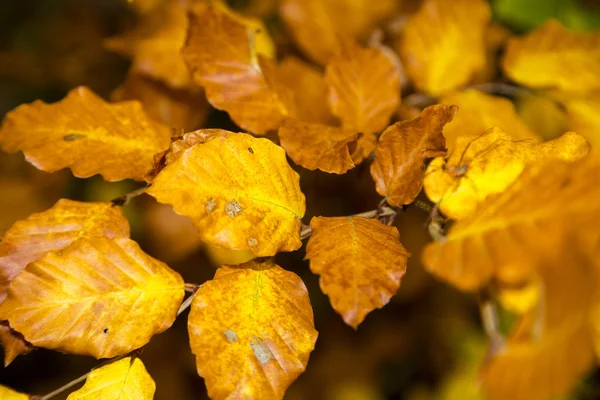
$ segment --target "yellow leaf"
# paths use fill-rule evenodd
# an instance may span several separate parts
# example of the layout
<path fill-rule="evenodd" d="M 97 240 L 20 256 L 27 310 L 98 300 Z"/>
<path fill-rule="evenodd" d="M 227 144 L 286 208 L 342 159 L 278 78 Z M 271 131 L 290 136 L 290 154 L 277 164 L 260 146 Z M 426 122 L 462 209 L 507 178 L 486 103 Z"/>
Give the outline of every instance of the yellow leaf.
<path fill-rule="evenodd" d="M 458 109 L 456 106 L 436 105 L 424 109 L 420 116 L 410 121 L 400 121 L 386 129 L 379 139 L 375 153 L 375 159 L 371 167 L 371 174 L 376 184 L 377 192 L 386 198 L 389 204 L 393 206 L 400 206 L 412 203 L 419 193 L 423 185 L 424 171 L 423 163 L 428 158 L 440 157 L 446 154 L 445 140 L 442 131 L 445 125 L 451 122 Z"/>
<path fill-rule="evenodd" d="M 457 139 L 453 153 L 446 159 L 439 157 L 432 161 L 427 168 L 424 183 L 424 190 L 430 200 L 438 204 L 441 211 L 451 219 L 462 219 L 472 214 L 478 205 L 490 195 L 504 191 L 520 174 L 526 166 L 532 163 L 554 158 L 566 161 L 574 161 L 587 155 L 591 145 L 581 136 L 573 132 L 569 132 L 554 140 L 543 143 L 535 143 L 531 141 L 516 141 L 499 128 L 493 128 L 476 137 L 461 136 Z"/>
<path fill-rule="evenodd" d="M 532 310 L 539 304 L 541 296 L 541 290 L 539 282 L 536 279 L 532 279 L 516 286 L 498 284 L 498 300 L 503 308 L 518 315 L 523 315 Z"/>
<path fill-rule="evenodd" d="M 367 314 L 376 308 L 382 308 L 396 292 L 405 273 L 408 253 L 400 242 L 397 228 L 382 224 L 379 220 L 356 217 L 316 217 L 311 220 L 312 234 L 307 245 L 306 258 L 310 260 L 310 267 L 313 273 L 320 275 L 320 286 L 322 291 L 328 295 L 334 309 L 343 316 L 345 322 L 355 328 L 363 321 Z"/>
<path fill-rule="evenodd" d="M 96 369 L 91 372 L 82 388 L 72 393 L 68 396 L 67 400 L 153 400 L 156 386 L 152 378 L 148 373 L 142 361 L 138 358 L 127 357 Z"/>
<path fill-rule="evenodd" d="M 340 37 L 347 37 L 354 38 L 370 32 L 381 20 L 394 14 L 398 7 L 398 3 L 394 0 L 382 0 L 375 2 L 367 0 L 282 0 L 280 8 L 280 15 L 289 28 L 298 45 L 307 56 L 321 65 L 325 65 L 338 46 Z"/>
<path fill-rule="evenodd" d="M 477 136 L 493 127 L 499 127 L 511 137 L 516 140 L 529 139 L 536 141 L 540 140 L 539 136 L 530 129 L 519 117 L 512 102 L 502 97 L 489 95 L 474 89 L 466 89 L 468 90 L 449 93 L 440 99 L 440 104 L 457 105 L 460 111 L 449 125 L 444 127 L 444 134 L 448 148 L 453 152 L 457 138 L 463 136 Z"/>
<path fill-rule="evenodd" d="M 85 203 L 73 201 L 66 199 L 60 199 L 52 208 L 41 213 L 33 214 L 25 220 L 16 222 L 5 234 L 0 243 L 0 303 L 6 296 L 6 291 L 11 281 L 31 262 L 39 259 L 49 252 L 62 249 L 81 237 L 105 236 L 110 238 L 129 237 L 129 225 L 122 213 L 121 208 L 115 206 L 111 203 Z"/>
<path fill-rule="evenodd" d="M 198 374 L 204 377 L 209 395 L 212 399 L 281 399 L 289 385 L 304 371 L 317 337 L 314 327 L 313 314 L 306 287 L 298 276 L 272 263 L 250 262 L 236 267 L 224 266 L 217 271 L 213 280 L 204 283 L 194 296 L 188 322 L 191 348 L 196 357 Z"/>
<path fill-rule="evenodd" d="M 224 265 L 236 265 L 244 263 L 249 261 L 255 258 L 255 256 L 251 251 L 247 250 L 243 251 L 226 249 L 208 244 L 204 245 L 204 249 L 212 264 L 216 269 Z"/>
<path fill-rule="evenodd" d="M 0 323 L 0 341 L 4 350 L 4 366 L 6 367 L 19 355 L 26 354 L 33 350 L 33 346 L 31 344 L 24 340 L 22 335 L 11 328 L 5 320 Z"/>
<path fill-rule="evenodd" d="M 8 296 L 0 306 L 0 319 L 8 320 L 11 327 L 23 334 L 26 340 L 36 346 L 75 354 L 90 355 L 99 358 L 108 358 L 123 354 L 146 344 L 152 336 L 169 328 L 174 320 L 184 294 L 184 282 L 178 274 L 163 263 L 145 254 L 134 241 L 126 238 L 109 239 L 97 237 L 79 239 L 63 250 L 49 253 L 42 258 L 29 264 L 12 282 L 8 291 Z"/>
<path fill-rule="evenodd" d="M 566 102 L 566 107 L 568 115 L 569 129 L 573 130 L 579 133 L 587 139 L 595 149 L 600 149 L 600 95 L 596 95 L 585 99 L 576 99 Z"/>
<path fill-rule="evenodd" d="M 359 135 L 353 130 L 317 124 L 304 123 L 294 119 L 286 119 L 279 129 L 279 136 L 281 145 L 286 151 L 289 157 L 297 164 L 311 170 L 318 169 L 330 173 L 342 174 L 355 167 L 354 163 L 350 154 L 350 148 L 355 147 Z"/>
<path fill-rule="evenodd" d="M 257 45 L 257 31 L 265 33 L 266 29 L 251 25 L 218 3 L 213 6 L 195 8 L 190 15 L 190 28 L 187 41 L 182 50 L 183 56 L 192 74 L 193 81 L 204 87 L 209 102 L 216 108 L 228 112 L 234 122 L 244 129 L 258 134 L 262 134 L 276 129 L 288 112 L 285 106 L 274 89 L 270 84 L 265 74 L 276 75 L 276 71 L 269 60 L 263 56 Z"/>
<path fill-rule="evenodd" d="M 0 129 L 0 146 L 7 152 L 23 151 L 27 160 L 37 168 L 49 172 L 54 172 L 67 167 L 71 168 L 74 175 L 81 178 L 86 178 L 100 173 L 106 181 L 116 181 L 128 178 L 142 180 L 144 175 L 152 166 L 153 155 L 169 147 L 171 133 L 170 129 L 149 119 L 138 102 L 125 102 L 114 104 L 108 104 L 84 86 L 72 90 L 61 102 L 49 104 L 39 101 L 22 105 L 7 114 Z"/>
<path fill-rule="evenodd" d="M 486 63 L 486 46 L 484 37 L 490 18 L 490 11 L 488 2 L 484 0 L 425 0 L 417 13 L 409 17 L 399 44 L 399 51 L 408 75 L 416 88 L 429 94 L 437 95 L 460 87 L 466 84 L 483 69 Z"/>
<path fill-rule="evenodd" d="M 30 398 L 28 395 L 17 392 L 9 388 L 2 385 L 0 385 L 0 398 L 3 400 L 29 400 Z"/>
<path fill-rule="evenodd" d="M 122 36 L 110 38 L 105 41 L 105 46 L 110 50 L 130 56 L 132 60 L 132 70 L 136 73 L 150 77 L 163 82 L 173 88 L 183 88 L 191 86 L 190 74 L 180 53 L 181 49 L 185 43 L 188 26 L 187 10 L 182 2 L 174 0 L 165 0 L 141 16 L 139 24 L 133 29 Z"/>
<path fill-rule="evenodd" d="M 191 217 L 203 241 L 222 247 L 237 250 L 250 250 L 258 256 L 269 256 L 281 251 L 293 251 L 301 246 L 299 233 L 305 209 L 305 199 L 299 187 L 299 175 L 288 165 L 284 150 L 267 139 L 258 139 L 246 134 L 230 134 L 226 136 L 218 136 L 204 144 L 198 144 L 186 150 L 171 164 L 166 166 L 157 176 L 148 192 L 161 203 L 172 204 L 177 213 Z"/>
<path fill-rule="evenodd" d="M 524 86 L 541 89 L 554 88 L 569 92 L 586 93 L 600 89 L 600 42 L 600 32 L 582 33 L 569 31 L 557 21 L 550 20 L 523 37 L 511 39 L 508 44 L 503 61 L 503 68 L 506 74 L 513 80 Z"/>
<path fill-rule="evenodd" d="M 597 224 L 600 217 L 600 186 L 591 183 L 590 179 L 600 174 L 600 156 L 593 153 L 573 163 L 555 160 L 529 165 L 515 182 L 502 193 L 490 197 L 470 216 L 454 224 L 444 240 L 430 244 L 425 248 L 422 259 L 423 264 L 429 272 L 463 290 L 477 290 L 494 277 L 508 283 L 518 283 L 528 279 L 542 256 L 567 251 L 564 247 L 566 240 L 598 240 Z"/>

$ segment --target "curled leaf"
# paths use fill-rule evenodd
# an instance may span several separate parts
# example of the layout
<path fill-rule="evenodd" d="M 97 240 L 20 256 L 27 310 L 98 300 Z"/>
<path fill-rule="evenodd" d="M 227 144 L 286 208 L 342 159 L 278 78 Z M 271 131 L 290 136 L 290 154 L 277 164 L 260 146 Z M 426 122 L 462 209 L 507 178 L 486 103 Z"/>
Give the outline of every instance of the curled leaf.
<path fill-rule="evenodd" d="M 311 170 L 319 169 L 325 172 L 342 174 L 355 167 L 350 154 L 350 147 L 355 146 L 359 135 L 352 130 L 317 124 L 304 123 L 294 119 L 286 119 L 279 129 L 279 136 L 282 146 L 293 161 L 297 164 Z"/>
<path fill-rule="evenodd" d="M 458 109 L 456 106 L 436 105 L 425 108 L 420 116 L 410 121 L 404 121 L 398 122 L 386 129 L 379 139 L 375 153 L 375 159 L 371 167 L 371 174 L 376 184 L 377 192 L 386 198 L 390 205 L 399 206 L 412 203 L 422 188 L 424 175 L 424 161 L 427 159 L 446 155 L 445 141 L 442 131 L 445 125 L 451 122 Z"/>
<path fill-rule="evenodd" d="M 4 321 L 0 323 L 0 341 L 4 350 L 4 366 L 6 367 L 19 355 L 30 353 L 34 348 L 31 344 L 24 340 L 23 335 L 9 327 L 8 322 Z"/>
<path fill-rule="evenodd" d="M 312 272 L 320 275 L 320 286 L 323 292 L 328 295 L 334 309 L 343 316 L 345 322 L 355 328 L 363 321 L 367 314 L 376 308 L 382 308 L 396 292 L 405 273 L 408 253 L 400 242 L 397 228 L 382 224 L 379 220 L 356 217 L 336 217 L 332 218 L 316 217 L 311 220 L 312 234 L 307 245 L 306 258 L 310 260 L 310 267 Z"/>
<path fill-rule="evenodd" d="M 249 262 L 236 267 L 224 266 L 216 271 L 214 279 L 203 284 L 194 296 L 188 321 L 191 348 L 196 357 L 197 373 L 205 379 L 209 395 L 212 399 L 251 398 L 283 399 L 286 388 L 304 371 L 318 335 L 314 327 L 313 314 L 306 287 L 298 276 L 272 263 Z"/>
<path fill-rule="evenodd" d="M 69 395 L 67 400 L 93 400 L 97 399 L 116 400 L 124 399 L 149 400 L 153 400 L 156 386 L 152 378 L 148 373 L 142 361 L 138 358 L 127 357 L 99 368 L 93 370 L 87 378 L 83 387 Z"/>
<path fill-rule="evenodd" d="M 76 177 L 86 178 L 99 173 L 108 181 L 116 181 L 128 178 L 142 180 L 146 172 L 151 169 L 154 155 L 169 146 L 171 134 L 170 129 L 149 119 L 138 102 L 107 103 L 84 86 L 72 90 L 62 101 L 52 104 L 47 104 L 38 100 L 30 104 L 21 105 L 7 114 L 0 129 L 0 146 L 7 152 L 23 151 L 27 160 L 37 168 L 49 172 L 53 172 L 69 167 Z"/>
<path fill-rule="evenodd" d="M 399 44 L 399 51 L 408 75 L 417 89 L 433 95 L 444 93 L 467 84 L 478 73 L 486 66 L 486 46 L 484 37 L 490 18 L 490 10 L 488 2 L 484 0 L 425 0 L 417 13 L 409 17 Z"/>
<path fill-rule="evenodd" d="M 178 158 L 159 173 L 148 192 L 162 203 L 172 204 L 177 213 L 191 217 L 203 241 L 226 248 L 240 250 L 250 250 L 259 256 L 269 256 L 281 251 L 293 251 L 301 246 L 299 234 L 301 224 L 300 219 L 305 213 L 305 200 L 299 186 L 299 175 L 288 165 L 284 150 L 267 139 L 257 139 L 249 135 L 231 133 L 225 136 L 219 135 L 204 144 L 198 144 L 182 152 Z"/>
<path fill-rule="evenodd" d="M 174 320 L 184 294 L 184 283 L 180 276 L 161 262 L 145 254 L 134 241 L 126 238 L 111 239 L 98 237 L 79 239 L 63 250 L 48 253 L 42 258 L 29 264 L 11 283 L 7 297 L 0 306 L 0 318 L 9 321 L 11 327 L 18 331 L 33 345 L 75 354 L 89 355 L 99 358 L 108 358 L 123 354 L 146 344 L 152 336 L 169 328 Z"/>

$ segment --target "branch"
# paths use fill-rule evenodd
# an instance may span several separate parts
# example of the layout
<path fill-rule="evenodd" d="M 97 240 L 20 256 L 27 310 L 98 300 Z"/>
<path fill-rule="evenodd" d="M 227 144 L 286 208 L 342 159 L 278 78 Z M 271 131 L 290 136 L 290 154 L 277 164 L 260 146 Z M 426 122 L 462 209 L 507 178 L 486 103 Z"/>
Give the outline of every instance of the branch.
<path fill-rule="evenodd" d="M 150 186 L 146 186 L 135 190 L 129 193 L 111 200 L 114 206 L 122 206 L 127 205 L 130 201 L 132 199 L 141 195 L 146 192 L 146 191 L 149 187 Z"/>

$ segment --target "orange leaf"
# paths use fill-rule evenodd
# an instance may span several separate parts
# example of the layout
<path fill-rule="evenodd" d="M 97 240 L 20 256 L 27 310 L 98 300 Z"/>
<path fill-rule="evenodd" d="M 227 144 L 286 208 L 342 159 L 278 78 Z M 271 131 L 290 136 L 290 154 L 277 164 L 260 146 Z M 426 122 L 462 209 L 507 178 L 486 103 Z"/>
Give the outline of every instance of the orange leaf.
<path fill-rule="evenodd" d="M 311 170 L 319 169 L 325 172 L 342 174 L 355 167 L 350 154 L 350 147 L 355 146 L 359 135 L 352 130 L 317 124 L 304 123 L 293 119 L 286 119 L 279 129 L 279 136 L 282 146 L 286 151 L 289 157 L 297 164 Z"/>
<path fill-rule="evenodd" d="M 121 208 L 115 206 L 111 203 L 85 203 L 73 201 L 66 199 L 60 199 L 52 208 L 41 213 L 33 214 L 25 220 L 16 222 L 6 233 L 0 243 L 0 303 L 6 296 L 6 290 L 11 281 L 31 262 L 39 259 L 49 252 L 62 249 L 81 237 L 105 236 L 110 238 L 129 237 L 129 225 L 122 213 Z"/>
<path fill-rule="evenodd" d="M 586 93 L 600 89 L 600 36 L 600 32 L 588 33 L 582 33 L 572 32 L 563 27 L 558 21 L 550 20 L 523 37 L 511 39 L 508 44 L 503 61 L 503 69 L 510 78 L 523 85 L 534 88 L 555 88 L 569 92 Z"/>
<path fill-rule="evenodd" d="M 280 8 L 280 13 L 284 21 L 289 27 L 297 43 L 303 52 L 314 61 L 322 65 L 326 64 L 338 46 L 340 36 L 354 38 L 370 32 L 381 20 L 394 14 L 398 7 L 398 3 L 394 0 L 382 0 L 375 2 L 367 0 L 282 0 Z"/>
<path fill-rule="evenodd" d="M 474 89 L 468 89 L 464 91 L 449 93 L 440 99 L 440 104 L 457 105 L 460 111 L 453 120 L 451 124 L 446 125 L 443 131 L 448 148 L 453 151 L 456 139 L 462 136 L 477 136 L 493 127 L 498 127 L 516 140 L 529 139 L 536 141 L 540 140 L 539 136 L 528 128 L 524 121 L 519 117 L 512 102 L 502 97 L 487 94 Z"/>
<path fill-rule="evenodd" d="M 63 250 L 49 253 L 39 260 L 32 262 L 12 281 L 8 291 L 8 296 L 0 306 L 0 319 L 8 320 L 11 327 L 23 334 L 26 340 L 36 346 L 75 354 L 90 355 L 99 358 L 108 358 L 123 354 L 146 344 L 152 336 L 169 328 L 174 320 L 184 294 L 184 282 L 178 274 L 163 263 L 145 254 L 134 241 L 126 238 L 113 239 L 97 237 L 79 239 Z"/>
<path fill-rule="evenodd" d="M 592 242 L 599 239 L 596 227 L 600 216 L 600 204 L 597 200 L 600 195 L 600 186 L 591 184 L 589 178 L 600 175 L 600 157 L 592 153 L 583 159 L 570 163 L 555 160 L 530 165 L 513 184 L 501 194 L 490 197 L 480 205 L 472 215 L 454 224 L 444 240 L 429 244 L 423 252 L 422 263 L 429 272 L 463 290 L 475 290 L 485 285 L 493 277 L 509 283 L 520 282 L 528 279 L 542 256 L 566 250 L 564 246 L 566 240 L 584 240 Z"/>
<path fill-rule="evenodd" d="M 405 273 L 409 254 L 400 242 L 397 228 L 382 224 L 379 220 L 356 217 L 336 217 L 332 218 L 316 217 L 311 220 L 312 234 L 307 245 L 306 258 L 310 259 L 310 267 L 313 273 L 321 275 L 320 286 L 323 292 L 329 296 L 334 309 L 343 316 L 345 322 L 355 328 L 363 321 L 367 314 L 376 308 L 382 308 L 396 292 Z"/>
<path fill-rule="evenodd" d="M 105 41 L 105 46 L 110 50 L 130 56 L 132 60 L 132 70 L 136 73 L 150 77 L 163 82 L 173 88 L 183 88 L 191 86 L 190 74 L 180 53 L 185 42 L 188 25 L 187 10 L 182 1 L 168 0 L 152 8 L 141 16 L 140 24 L 122 36 L 110 38 Z"/>
<path fill-rule="evenodd" d="M 488 2 L 484 0 L 425 0 L 417 13 L 409 17 L 399 44 L 399 51 L 408 75 L 416 88 L 429 94 L 437 95 L 460 87 L 466 84 L 478 73 L 483 70 L 486 63 L 486 47 L 484 36 L 490 20 L 490 10 Z"/>
<path fill-rule="evenodd" d="M 112 93 L 112 99 L 116 101 L 139 100 L 148 116 L 154 120 L 174 128 L 182 129 L 186 131 L 197 129 L 204 123 L 210 110 L 202 89 L 172 89 L 163 83 L 144 76 L 138 73 L 130 73 L 124 84 Z"/>
<path fill-rule="evenodd" d="M 304 370 L 317 338 L 312 311 L 306 287 L 298 276 L 272 263 L 249 262 L 236 267 L 224 266 L 217 271 L 213 280 L 204 283 L 194 296 L 188 322 L 191 349 L 196 357 L 198 374 L 204 377 L 209 395 L 213 400 L 250 398 L 263 399 L 282 399 L 287 388 Z"/>
<path fill-rule="evenodd" d="M 85 178 L 100 173 L 106 181 L 116 181 L 130 178 L 142 181 L 144 175 L 152 166 L 153 155 L 169 147 L 171 132 L 167 127 L 151 121 L 146 115 L 139 102 L 125 102 L 114 104 L 108 104 L 84 86 L 72 90 L 61 102 L 49 104 L 39 101 L 22 105 L 7 114 L 0 129 L 0 144 L 3 150 L 8 152 L 23 151 L 27 160 L 37 168 L 52 173 L 68 166 L 76 177 Z"/>
<path fill-rule="evenodd" d="M 34 348 L 31 344 L 24 340 L 23 335 L 10 328 L 10 327 L 6 321 L 2 321 L 0 324 L 0 341 L 4 349 L 4 366 L 7 367 L 18 355 L 27 354 Z"/>
<path fill-rule="evenodd" d="M 190 15 L 190 28 L 187 41 L 181 52 L 191 72 L 193 81 L 205 88 L 208 100 L 215 108 L 227 111 L 234 122 L 244 129 L 259 134 L 263 134 L 276 129 L 287 114 L 286 108 L 267 80 L 264 69 L 269 73 L 274 74 L 274 69 L 269 60 L 263 57 L 257 47 L 257 25 L 251 25 L 219 4 L 208 7 L 197 7 Z"/>
<path fill-rule="evenodd" d="M 426 108 L 420 116 L 410 121 L 404 121 L 398 122 L 386 129 L 379 139 L 375 154 L 375 159 L 371 167 L 371 174 L 376 183 L 377 192 L 386 198 L 389 204 L 393 206 L 400 206 L 412 203 L 422 188 L 424 175 L 424 161 L 428 158 L 446 156 L 445 140 L 441 130 L 451 121 L 459 108 L 455 106 L 435 105 Z"/>
<path fill-rule="evenodd" d="M 219 135 L 204 144 L 198 144 L 184 151 L 172 164 L 168 165 L 158 174 L 148 192 L 161 203 L 172 204 L 177 213 L 191 217 L 204 242 L 231 249 L 250 250 L 258 256 L 270 256 L 279 251 L 293 251 L 301 246 L 299 234 L 302 217 L 305 211 L 305 199 L 299 187 L 299 175 L 288 165 L 284 150 L 267 139 L 258 139 L 246 134 L 230 134 L 225 136 Z"/>

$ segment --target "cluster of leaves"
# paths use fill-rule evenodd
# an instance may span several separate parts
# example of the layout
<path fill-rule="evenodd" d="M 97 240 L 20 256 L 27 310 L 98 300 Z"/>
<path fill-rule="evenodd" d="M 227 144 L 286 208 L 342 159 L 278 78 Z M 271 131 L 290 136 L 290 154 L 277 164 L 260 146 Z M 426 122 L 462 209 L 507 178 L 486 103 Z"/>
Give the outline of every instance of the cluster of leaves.
<path fill-rule="evenodd" d="M 84 386 L 68 399 L 152 398 L 156 386 L 136 354 L 153 336 L 168 329 L 189 306 L 188 327 L 192 351 L 211 398 L 282 398 L 288 386 L 304 371 L 318 336 L 307 291 L 301 278 L 273 263 L 276 253 L 298 250 L 307 238 L 306 256 L 333 308 L 355 329 L 373 309 L 384 307 L 399 288 L 409 256 L 393 223 L 400 210 L 415 203 L 422 189 L 432 203 L 429 228 L 434 241 L 426 247 L 421 260 L 428 272 L 462 290 L 482 293 L 483 320 L 492 344 L 481 375 L 486 398 L 547 399 L 566 394 L 596 362 L 596 349 L 600 348 L 600 233 L 595 225 L 600 218 L 600 188 L 589 179 L 600 174 L 600 155 L 590 149 L 600 143 L 600 33 L 575 33 L 553 20 L 518 38 L 491 20 L 490 4 L 483 0 L 425 0 L 412 9 L 402 9 L 396 1 L 280 0 L 278 11 L 304 57 L 276 58 L 276 45 L 261 20 L 237 13 L 220 1 L 132 1 L 140 15 L 139 27 L 106 42 L 108 47 L 132 57 L 128 80 L 113 94 L 117 102 L 107 102 L 83 86 L 72 90 L 61 102 L 48 104 L 38 101 L 20 106 L 7 115 L 0 129 L 0 146 L 7 152 L 22 151 L 29 162 L 46 173 L 68 168 L 79 179 L 99 174 L 107 181 L 136 180 L 149 184 L 142 191 L 191 219 L 203 242 L 227 249 L 247 251 L 256 257 L 246 263 L 222 266 L 211 280 L 200 285 L 189 284 L 166 264 L 144 253 L 129 237 L 129 225 L 121 210 L 133 194 L 108 202 L 85 203 L 61 199 L 51 209 L 15 223 L 4 235 L 0 247 L 0 336 L 5 349 L 5 364 L 37 347 L 111 360 L 89 374 Z M 305 198 L 287 156 L 299 167 L 339 175 L 367 162 L 377 191 L 384 198 L 376 209 L 352 216 L 316 217 L 304 226 Z M 481 91 L 500 74 L 521 86 L 493 85 L 547 98 L 565 109 L 568 128 L 554 139 L 524 122 L 509 99 Z M 192 130 L 203 118 L 207 102 L 226 113 L 246 134 L 217 129 Z M 499 331 L 494 310 L 500 307 L 519 316 L 510 332 Z M 0 387 L 2 398 L 26 399 L 31 397 Z M 401 101 L 401 90 L 412 93 Z"/>

